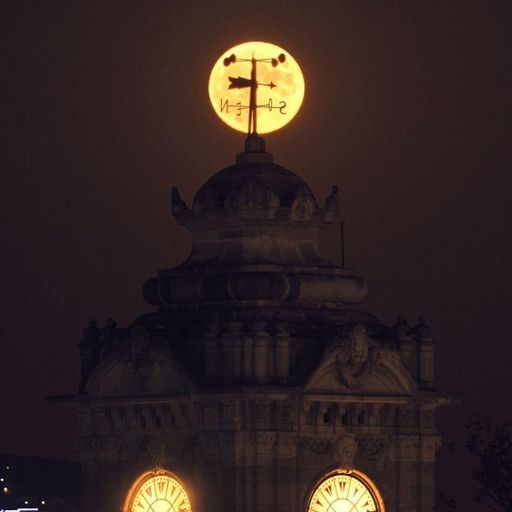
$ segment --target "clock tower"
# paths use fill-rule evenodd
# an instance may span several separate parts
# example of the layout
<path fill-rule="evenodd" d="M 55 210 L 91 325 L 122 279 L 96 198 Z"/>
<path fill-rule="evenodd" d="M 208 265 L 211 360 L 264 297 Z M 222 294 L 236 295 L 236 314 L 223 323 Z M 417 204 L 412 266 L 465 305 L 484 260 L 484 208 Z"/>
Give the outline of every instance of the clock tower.
<path fill-rule="evenodd" d="M 435 409 L 449 400 L 436 389 L 434 374 L 434 338 L 421 318 L 413 327 L 400 318 L 394 325 L 385 325 L 360 306 L 368 296 L 365 280 L 324 258 L 318 243 L 319 232 L 337 218 L 339 204 L 338 187 L 320 204 L 308 185 L 296 174 L 276 164 L 259 135 L 250 132 L 236 162 L 207 179 L 188 206 L 175 187 L 172 192 L 172 214 L 177 222 L 192 233 L 192 249 L 186 261 L 176 267 L 163 269 L 145 283 L 143 293 L 153 311 L 138 317 L 128 326 L 118 326 L 111 320 L 100 328 L 92 321 L 80 342 L 82 373 L 79 394 L 57 399 L 77 409 L 79 420 L 79 454 L 83 469 L 83 511 L 161 512 L 328 512 L 434 512 L 435 454 L 440 442 L 435 423 Z"/>

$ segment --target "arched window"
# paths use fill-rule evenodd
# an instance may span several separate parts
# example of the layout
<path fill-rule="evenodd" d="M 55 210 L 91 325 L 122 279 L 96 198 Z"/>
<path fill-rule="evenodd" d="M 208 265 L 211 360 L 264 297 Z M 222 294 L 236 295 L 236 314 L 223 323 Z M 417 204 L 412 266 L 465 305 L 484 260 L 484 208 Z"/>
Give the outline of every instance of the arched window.
<path fill-rule="evenodd" d="M 308 502 L 307 512 L 385 512 L 384 504 L 381 496 L 377 488 L 367 476 L 356 470 L 337 470 L 327 474 L 319 481 L 312 492 Z"/>
<path fill-rule="evenodd" d="M 123 512 L 191 512 L 190 500 L 183 485 L 176 476 L 166 470 L 158 469 L 159 470 L 149 471 L 143 474 L 135 481 L 127 495 L 124 506 Z"/>

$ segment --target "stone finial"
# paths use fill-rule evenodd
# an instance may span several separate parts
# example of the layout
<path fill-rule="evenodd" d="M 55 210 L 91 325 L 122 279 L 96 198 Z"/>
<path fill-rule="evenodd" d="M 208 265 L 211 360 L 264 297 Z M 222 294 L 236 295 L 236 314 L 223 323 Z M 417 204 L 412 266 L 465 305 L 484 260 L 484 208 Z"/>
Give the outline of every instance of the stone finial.
<path fill-rule="evenodd" d="M 111 338 L 117 336 L 118 333 L 117 324 L 111 317 L 108 317 L 105 323 L 105 325 L 101 330 L 101 334 L 106 338 Z"/>
<path fill-rule="evenodd" d="M 433 334 L 432 329 L 427 325 L 425 320 L 423 316 L 420 316 L 417 321 L 417 325 L 412 328 L 412 332 L 415 338 L 422 339 L 433 339 Z"/>
<path fill-rule="evenodd" d="M 329 211 L 337 210 L 339 205 L 339 193 L 338 186 L 334 185 L 332 188 L 332 192 L 331 193 L 327 198 L 325 202 L 324 208 Z"/>
<path fill-rule="evenodd" d="M 90 320 L 87 328 L 83 330 L 83 333 L 85 340 L 89 341 L 93 341 L 98 339 L 100 334 L 100 332 L 97 326 L 97 322 L 94 318 Z"/>
<path fill-rule="evenodd" d="M 173 215 L 175 216 L 184 212 L 188 210 L 186 202 L 182 199 L 180 195 L 177 187 L 173 187 L 171 195 L 171 210 Z"/>
<path fill-rule="evenodd" d="M 147 355 L 148 347 L 148 343 L 147 334 L 145 329 L 142 325 L 137 323 L 132 328 L 130 334 L 130 351 L 131 357 L 133 361 L 137 360 L 142 359 Z"/>
<path fill-rule="evenodd" d="M 99 351 L 99 345 L 100 331 L 97 327 L 97 322 L 93 319 L 91 319 L 87 328 L 83 330 L 83 338 L 79 345 L 79 347 L 81 358 L 81 379 L 79 387 L 79 392 L 84 394 L 87 381 L 91 373 L 98 361 Z"/>
<path fill-rule="evenodd" d="M 326 223 L 330 223 L 333 221 L 339 210 L 339 195 L 338 186 L 332 186 L 332 191 L 325 201 L 324 206 L 324 214 L 323 221 Z"/>
<path fill-rule="evenodd" d="M 404 318 L 398 315 L 396 323 L 392 327 L 394 331 L 396 336 L 398 339 L 405 338 L 409 334 L 410 328 L 408 321 Z"/>
<path fill-rule="evenodd" d="M 269 325 L 270 329 L 274 335 L 279 336 L 289 336 L 289 324 L 286 322 L 276 317 Z"/>

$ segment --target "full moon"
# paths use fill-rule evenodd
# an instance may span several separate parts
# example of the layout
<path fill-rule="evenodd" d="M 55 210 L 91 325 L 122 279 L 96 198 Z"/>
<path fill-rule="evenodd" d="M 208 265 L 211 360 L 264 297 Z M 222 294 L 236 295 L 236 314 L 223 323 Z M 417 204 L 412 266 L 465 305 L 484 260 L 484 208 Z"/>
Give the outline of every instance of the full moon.
<path fill-rule="evenodd" d="M 262 134 L 278 130 L 290 122 L 298 112 L 303 101 L 305 90 L 304 78 L 298 63 L 287 51 L 274 44 L 263 42 L 245 42 L 225 51 L 215 64 L 210 74 L 208 90 L 212 106 L 217 115 L 229 126 L 239 131 L 248 133 L 250 94 L 251 88 L 247 85 L 251 79 L 251 58 L 268 62 L 256 62 L 256 78 L 258 85 L 256 89 L 257 133 Z"/>

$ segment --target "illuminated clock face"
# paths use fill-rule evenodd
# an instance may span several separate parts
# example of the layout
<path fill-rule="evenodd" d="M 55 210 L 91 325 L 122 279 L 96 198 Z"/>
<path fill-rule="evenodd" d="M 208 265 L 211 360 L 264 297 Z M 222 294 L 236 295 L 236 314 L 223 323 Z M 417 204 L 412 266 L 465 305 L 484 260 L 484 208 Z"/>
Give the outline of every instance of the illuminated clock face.
<path fill-rule="evenodd" d="M 182 484 L 170 473 L 164 471 L 148 472 L 140 478 L 134 485 L 127 499 L 127 503 L 124 510 L 126 512 L 191 512 L 190 502 L 187 494 Z"/>
<path fill-rule="evenodd" d="M 278 46 L 270 43 L 254 41 L 237 45 L 223 53 L 213 67 L 210 75 L 208 91 L 212 106 L 217 115 L 230 127 L 242 132 L 254 131 L 261 134 L 272 132 L 286 125 L 298 113 L 304 97 L 305 89 L 304 78 L 299 65 L 290 53 Z M 250 108 L 252 86 L 254 86 L 254 102 L 256 106 L 257 125 L 249 127 Z M 253 67 L 252 58 L 256 60 Z"/>
<path fill-rule="evenodd" d="M 378 492 L 371 483 L 363 478 L 361 474 L 352 472 L 333 475 L 321 481 L 315 489 L 308 506 L 308 512 L 384 512 L 382 501 Z"/>

